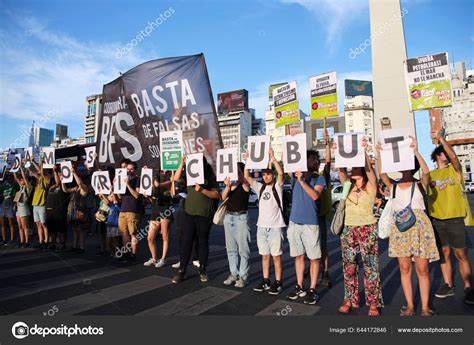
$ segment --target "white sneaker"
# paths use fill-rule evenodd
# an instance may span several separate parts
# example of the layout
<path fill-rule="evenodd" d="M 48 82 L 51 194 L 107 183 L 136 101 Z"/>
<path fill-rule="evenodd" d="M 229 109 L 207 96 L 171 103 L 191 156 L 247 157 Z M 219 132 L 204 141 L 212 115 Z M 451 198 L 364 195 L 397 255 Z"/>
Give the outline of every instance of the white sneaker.
<path fill-rule="evenodd" d="M 156 268 L 160 268 L 164 266 L 166 264 L 166 260 L 160 259 L 155 265 Z"/>
<path fill-rule="evenodd" d="M 179 269 L 180 267 L 180 263 L 179 261 L 171 266 L 173 267 L 171 268 Z"/>
<path fill-rule="evenodd" d="M 148 267 L 156 264 L 158 262 L 155 259 L 151 258 L 149 260 L 144 263 L 144 266 Z"/>
<path fill-rule="evenodd" d="M 223 284 L 227 286 L 233 285 L 233 284 L 239 280 L 239 278 L 238 277 L 231 274 L 230 274 L 227 279 L 223 281 Z"/>
<path fill-rule="evenodd" d="M 199 260 L 195 260 L 192 262 L 194 264 L 192 265 L 199 268 L 200 266 Z"/>

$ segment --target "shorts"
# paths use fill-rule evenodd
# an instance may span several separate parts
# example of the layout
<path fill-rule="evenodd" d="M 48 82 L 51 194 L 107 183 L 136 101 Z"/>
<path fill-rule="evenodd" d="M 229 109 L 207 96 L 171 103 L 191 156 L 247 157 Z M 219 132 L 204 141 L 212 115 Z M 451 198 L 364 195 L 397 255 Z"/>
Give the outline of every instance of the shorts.
<path fill-rule="evenodd" d="M 279 256 L 283 254 L 282 247 L 282 243 L 284 239 L 283 234 L 283 228 L 269 228 L 257 227 L 257 245 L 260 255 L 266 255 Z"/>
<path fill-rule="evenodd" d="M 320 244 L 321 250 L 326 250 L 327 248 L 327 235 L 329 227 L 329 223 L 325 216 L 322 216 L 318 217 L 319 228 L 320 236 Z"/>
<path fill-rule="evenodd" d="M 436 239 L 438 247 L 451 247 L 461 249 L 466 248 L 466 234 L 465 229 L 464 218 L 455 218 L 443 220 L 432 218 L 432 224 L 435 231 Z"/>
<path fill-rule="evenodd" d="M 107 238 L 111 238 L 119 236 L 119 232 L 118 227 L 107 226 Z"/>
<path fill-rule="evenodd" d="M 7 218 L 15 218 L 15 214 L 13 208 L 13 202 L 11 199 L 7 199 L 3 201 L 3 202 L 0 206 L 0 218 L 4 217 Z"/>
<path fill-rule="evenodd" d="M 320 236 L 319 225 L 299 224 L 290 221 L 287 233 L 289 243 L 290 251 L 290 256 L 295 257 L 300 256 L 306 254 L 308 258 L 312 260 L 321 258 Z"/>
<path fill-rule="evenodd" d="M 45 224 L 46 222 L 46 210 L 45 206 L 33 206 L 33 214 L 34 222 L 37 223 L 39 222 Z"/>
<path fill-rule="evenodd" d="M 137 235 L 138 231 L 138 228 L 140 220 L 140 214 L 132 212 L 120 212 L 119 215 L 118 223 L 119 231 L 122 233 L 128 233 L 133 236 Z"/>
<path fill-rule="evenodd" d="M 169 206 L 162 206 L 154 205 L 152 211 L 150 218 L 150 221 L 158 221 L 162 219 L 172 220 L 173 212 L 172 213 L 172 208 Z"/>
<path fill-rule="evenodd" d="M 28 204 L 18 202 L 17 205 L 16 216 L 19 217 L 29 217 L 30 215 L 30 209 Z"/>

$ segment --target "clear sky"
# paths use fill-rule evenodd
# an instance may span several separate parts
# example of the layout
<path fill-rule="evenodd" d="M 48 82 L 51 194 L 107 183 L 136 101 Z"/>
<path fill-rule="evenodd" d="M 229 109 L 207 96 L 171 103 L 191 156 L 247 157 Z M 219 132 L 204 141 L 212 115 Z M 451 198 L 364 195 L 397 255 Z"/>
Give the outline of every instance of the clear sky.
<path fill-rule="evenodd" d="M 0 148 L 7 147 L 16 140 L 20 147 L 29 145 L 20 135 L 29 129 L 33 120 L 44 123 L 44 127 L 54 129 L 56 123 L 68 124 L 71 137 L 84 135 L 85 96 L 102 92 L 102 85 L 116 78 L 119 74 L 146 60 L 204 52 L 214 95 L 221 92 L 244 88 L 249 91 L 250 107 L 256 108 L 258 117 L 263 117 L 267 103 L 268 85 L 276 82 L 297 80 L 300 91 L 301 109 L 309 114 L 308 77 L 336 69 L 340 80 L 339 97 L 343 100 L 343 79 L 360 79 L 371 80 L 371 47 L 352 60 L 349 56 L 350 48 L 355 49 L 370 36 L 368 0 L 285 0 L 195 1 L 55 0 L 0 0 L 0 117 Z M 408 13 L 403 17 L 408 57 L 447 51 L 451 61 L 466 61 L 472 69 L 474 37 L 473 20 L 474 0 L 402 0 L 401 5 Z M 428 112 L 417 112 L 415 116 L 421 151 L 426 156 L 432 148 L 429 136 Z M 131 46 L 132 39 L 161 15 L 165 20 L 138 44 Z M 120 55 L 120 49 L 128 45 L 129 50 Z"/>

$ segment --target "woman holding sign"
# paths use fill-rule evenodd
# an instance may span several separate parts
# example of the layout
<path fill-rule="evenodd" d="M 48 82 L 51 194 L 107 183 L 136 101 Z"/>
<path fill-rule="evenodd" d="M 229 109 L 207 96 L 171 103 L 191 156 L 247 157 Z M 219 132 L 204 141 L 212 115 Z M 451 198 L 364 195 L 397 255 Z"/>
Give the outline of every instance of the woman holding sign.
<path fill-rule="evenodd" d="M 381 172 L 383 163 L 380 158 L 381 144 L 377 144 L 378 171 L 381 179 L 391 192 L 393 210 L 396 214 L 404 211 L 415 215 L 411 226 L 407 226 L 407 229 L 402 228 L 394 222 L 390 232 L 388 253 L 390 257 L 398 258 L 402 286 L 407 304 L 400 309 L 400 316 L 415 316 L 411 278 L 412 268 L 412 260 L 414 260 L 419 283 L 422 308 L 421 315 L 426 316 L 435 315 L 429 307 L 429 293 L 430 289 L 429 274 L 429 262 L 439 260 L 439 253 L 437 247 L 433 228 L 425 210 L 424 196 L 429 185 L 430 177 L 429 168 L 419 152 L 416 139 L 412 137 L 411 147 L 415 155 L 415 169 L 402 171 L 402 178 L 396 182 L 385 173 Z M 414 180 L 414 176 L 421 167 L 422 171 L 422 177 L 421 181 Z"/>
<path fill-rule="evenodd" d="M 20 239 L 20 243 L 16 246 L 25 248 L 30 246 L 29 239 L 29 222 L 30 210 L 29 199 L 33 190 L 33 188 L 28 179 L 23 168 L 23 164 L 20 165 L 21 176 L 18 176 L 16 172 L 13 175 L 16 182 L 20 187 L 20 190 L 16 194 L 14 200 L 16 204 L 16 216 L 17 220 Z"/>
<path fill-rule="evenodd" d="M 341 247 L 343 263 L 344 285 L 344 302 L 339 309 L 340 313 L 347 314 L 354 308 L 359 308 L 358 268 L 357 253 L 361 252 L 364 270 L 364 281 L 366 300 L 366 304 L 369 308 L 368 316 L 380 316 L 379 308 L 383 307 L 379 266 L 378 239 L 376 224 L 376 220 L 373 213 L 373 207 L 377 191 L 377 179 L 369 158 L 365 152 L 365 167 L 353 167 L 349 177 L 346 168 L 339 168 L 339 177 L 342 184 L 346 181 L 351 181 L 351 187 L 346 202 L 345 218 L 344 222 L 345 226 L 341 236 Z M 364 138 L 362 145 L 365 150 L 368 148 Z M 335 140 L 333 147 L 336 151 L 337 145 Z"/>
<path fill-rule="evenodd" d="M 169 174 L 163 174 L 159 172 L 157 176 L 154 177 L 151 200 L 153 206 L 149 224 L 149 229 L 147 237 L 148 241 L 148 245 L 152 256 L 149 260 L 144 263 L 144 266 L 154 266 L 159 269 L 165 265 L 169 246 L 169 226 L 172 220 L 171 193 L 170 189 L 171 183 Z M 161 233 L 163 243 L 163 247 L 161 259 L 157 260 L 155 241 L 157 233 Z"/>

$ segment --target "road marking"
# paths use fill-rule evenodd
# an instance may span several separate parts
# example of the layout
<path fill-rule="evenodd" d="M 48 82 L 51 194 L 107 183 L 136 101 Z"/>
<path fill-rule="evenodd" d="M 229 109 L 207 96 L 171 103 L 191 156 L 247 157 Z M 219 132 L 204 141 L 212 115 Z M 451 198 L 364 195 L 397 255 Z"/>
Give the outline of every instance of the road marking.
<path fill-rule="evenodd" d="M 87 264 L 92 263 L 92 261 L 76 258 L 72 259 L 66 260 L 61 260 L 28 266 L 17 267 L 5 270 L 1 274 L 1 278 L 3 279 L 22 275 L 38 273 L 51 270 L 63 268 L 67 268 L 69 266 L 73 266 Z"/>
<path fill-rule="evenodd" d="M 239 292 L 220 288 L 210 287 L 205 287 L 160 305 L 143 311 L 136 315 L 164 315 L 168 316 L 172 315 L 191 316 L 195 316 L 203 313 L 241 294 L 241 292 Z"/>
<path fill-rule="evenodd" d="M 277 300 L 272 304 L 260 311 L 256 316 L 310 316 L 318 313 L 321 307 L 314 305 L 306 305 L 302 303 L 304 302 L 299 303 L 290 301 L 281 300 Z"/>
<path fill-rule="evenodd" d="M 28 309 L 20 311 L 14 314 L 25 315 L 41 315 L 45 310 L 49 310 L 53 305 L 57 307 L 58 311 L 58 315 L 73 315 L 108 304 L 124 299 L 171 284 L 171 279 L 157 276 L 151 276 L 141 279 L 132 281 L 100 290 L 94 291 L 90 293 L 79 295 L 66 299 L 55 301 Z"/>

